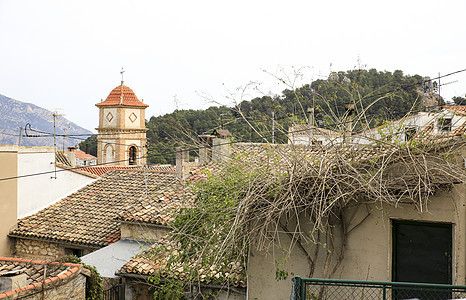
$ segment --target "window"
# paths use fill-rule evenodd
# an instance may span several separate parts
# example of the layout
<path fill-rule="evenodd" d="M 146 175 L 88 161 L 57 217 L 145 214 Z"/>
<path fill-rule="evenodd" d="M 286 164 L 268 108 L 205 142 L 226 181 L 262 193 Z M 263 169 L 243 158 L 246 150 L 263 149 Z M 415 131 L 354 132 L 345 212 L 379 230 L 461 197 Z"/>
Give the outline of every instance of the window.
<path fill-rule="evenodd" d="M 83 256 L 83 251 L 82 249 L 72 248 L 65 248 L 65 254 L 68 255 L 73 255 L 77 257 L 79 257 Z"/>
<path fill-rule="evenodd" d="M 136 148 L 135 146 L 131 146 L 129 149 L 129 165 L 135 165 L 136 163 Z"/>
<path fill-rule="evenodd" d="M 438 130 L 442 132 L 447 132 L 451 131 L 452 121 L 452 119 L 450 118 L 439 118 L 437 122 Z"/>
<path fill-rule="evenodd" d="M 407 126 L 405 129 L 405 141 L 409 141 L 413 139 L 417 132 L 417 128 L 413 126 Z"/>

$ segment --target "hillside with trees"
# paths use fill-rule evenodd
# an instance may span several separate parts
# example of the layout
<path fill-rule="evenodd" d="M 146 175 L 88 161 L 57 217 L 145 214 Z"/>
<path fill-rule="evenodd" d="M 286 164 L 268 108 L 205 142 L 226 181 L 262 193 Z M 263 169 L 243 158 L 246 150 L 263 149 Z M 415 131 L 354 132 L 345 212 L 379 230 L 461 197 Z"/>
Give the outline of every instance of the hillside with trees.
<path fill-rule="evenodd" d="M 185 145 L 192 145 L 198 140 L 197 136 L 222 127 L 229 130 L 233 135 L 236 141 L 259 142 L 271 142 L 272 132 L 272 111 L 275 119 L 275 143 L 287 143 L 286 131 L 291 124 L 307 123 L 307 108 L 315 107 L 315 121 L 318 126 L 328 129 L 339 130 L 343 127 L 341 120 L 345 112 L 345 103 L 354 103 L 356 112 L 366 110 L 364 114 L 366 126 L 373 127 L 380 125 L 385 121 L 395 120 L 420 109 L 420 98 L 417 90 L 424 79 L 418 75 L 404 75 L 402 71 L 398 70 L 392 73 L 387 71 L 380 72 L 374 69 L 369 70 L 354 70 L 343 72 L 334 72 L 326 79 L 320 79 L 293 90 L 289 89 L 284 90 L 280 95 L 260 97 L 238 103 L 234 107 L 218 106 L 213 106 L 205 110 L 177 110 L 172 113 L 150 118 L 147 122 L 148 163 L 169 163 L 174 164 L 175 160 L 174 150 L 176 146 Z M 356 131 L 364 129 L 360 125 L 354 124 Z M 84 149 L 87 142 L 83 142 L 80 148 Z"/>

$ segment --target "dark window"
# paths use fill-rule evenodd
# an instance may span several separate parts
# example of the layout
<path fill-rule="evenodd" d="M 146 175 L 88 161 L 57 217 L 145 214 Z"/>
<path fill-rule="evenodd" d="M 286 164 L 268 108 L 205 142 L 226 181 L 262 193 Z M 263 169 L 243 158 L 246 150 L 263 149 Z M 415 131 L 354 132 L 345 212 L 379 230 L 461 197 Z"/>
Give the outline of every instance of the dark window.
<path fill-rule="evenodd" d="M 77 257 L 79 257 L 83 256 L 83 251 L 82 249 L 72 248 L 65 248 L 65 254 L 68 255 L 73 255 Z"/>
<path fill-rule="evenodd" d="M 136 163 L 136 147 L 132 146 L 129 149 L 129 165 L 135 165 Z"/>
<path fill-rule="evenodd" d="M 392 227 L 393 233 L 393 258 L 392 275 L 393 281 L 398 282 L 432 283 L 439 284 L 451 284 L 452 280 L 451 262 L 452 252 L 452 224 L 414 222 L 410 221 L 393 221 Z M 422 293 L 418 291 L 413 291 L 412 294 L 407 295 L 403 292 L 404 296 L 402 298 L 400 290 L 400 295 L 394 299 L 402 299 L 413 298 L 426 299 Z M 447 294 L 445 299 L 449 299 Z"/>
<path fill-rule="evenodd" d="M 451 131 L 452 123 L 452 119 L 450 118 L 439 118 L 438 121 L 438 130 L 443 132 L 447 132 Z"/>

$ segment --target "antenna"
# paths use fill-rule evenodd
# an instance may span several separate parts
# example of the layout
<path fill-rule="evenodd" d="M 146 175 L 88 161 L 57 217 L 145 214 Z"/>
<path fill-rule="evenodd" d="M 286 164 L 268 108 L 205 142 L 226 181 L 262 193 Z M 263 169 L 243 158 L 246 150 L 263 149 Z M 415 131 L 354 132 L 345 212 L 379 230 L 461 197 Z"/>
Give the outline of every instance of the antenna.
<path fill-rule="evenodd" d="M 120 73 L 121 75 L 121 85 L 123 85 L 124 81 L 124 72 L 125 72 L 122 66 Z"/>
<path fill-rule="evenodd" d="M 62 116 L 63 116 L 63 114 L 59 114 L 58 111 L 58 109 L 55 109 L 53 113 L 54 125 L 54 141 L 55 157 L 57 152 L 56 135 L 56 129 L 57 117 Z M 53 179 L 57 179 L 57 175 L 56 174 L 57 172 L 56 161 L 55 161 L 54 165 L 55 169 L 54 176 L 50 177 Z M 54 159 L 56 160 L 56 158 Z"/>

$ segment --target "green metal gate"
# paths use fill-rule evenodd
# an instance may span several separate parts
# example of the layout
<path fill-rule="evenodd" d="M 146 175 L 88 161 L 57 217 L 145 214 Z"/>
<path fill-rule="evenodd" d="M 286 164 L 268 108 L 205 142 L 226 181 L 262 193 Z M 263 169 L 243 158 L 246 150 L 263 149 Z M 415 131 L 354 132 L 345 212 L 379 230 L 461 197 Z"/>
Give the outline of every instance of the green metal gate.
<path fill-rule="evenodd" d="M 294 277 L 292 280 L 293 286 L 290 300 L 341 300 L 345 299 L 352 300 L 367 300 L 371 299 L 390 300 L 412 299 L 427 300 L 437 300 L 466 299 L 466 286 L 435 284 L 392 282 L 361 281 L 347 280 L 319 279 Z"/>

